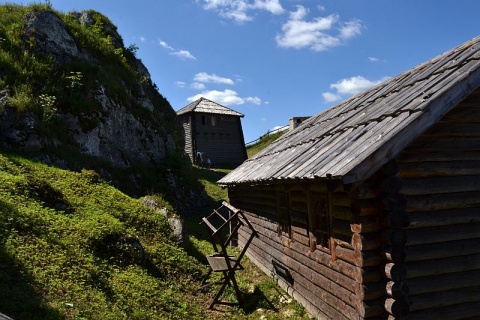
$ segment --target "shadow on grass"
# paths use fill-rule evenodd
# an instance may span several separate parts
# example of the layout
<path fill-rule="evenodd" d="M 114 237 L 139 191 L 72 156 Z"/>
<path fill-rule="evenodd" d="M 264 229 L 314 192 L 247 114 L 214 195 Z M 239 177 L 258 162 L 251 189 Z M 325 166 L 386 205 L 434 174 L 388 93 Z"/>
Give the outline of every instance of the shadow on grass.
<path fill-rule="evenodd" d="M 30 320 L 53 319 L 51 320 L 63 319 L 63 315 L 58 310 L 48 307 L 43 299 L 42 294 L 35 287 L 35 279 L 30 276 L 23 266 L 18 264 L 15 259 L 5 248 L 5 242 L 14 229 L 9 220 L 18 213 L 15 208 L 5 203 L 0 201 L 0 234 L 2 234 L 0 241 L 0 312 L 16 320 L 26 319 Z"/>
<path fill-rule="evenodd" d="M 265 295 L 260 289 L 256 286 L 252 293 L 243 294 L 243 303 L 242 307 L 241 307 L 246 314 L 250 314 L 254 312 L 260 308 L 267 310 L 271 310 L 278 313 L 278 309 L 275 306 Z"/>

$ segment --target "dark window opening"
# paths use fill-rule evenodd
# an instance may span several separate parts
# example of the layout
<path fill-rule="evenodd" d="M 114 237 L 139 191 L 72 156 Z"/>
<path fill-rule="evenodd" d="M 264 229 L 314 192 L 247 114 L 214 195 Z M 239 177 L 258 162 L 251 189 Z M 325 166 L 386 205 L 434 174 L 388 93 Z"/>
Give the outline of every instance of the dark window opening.
<path fill-rule="evenodd" d="M 316 194 L 312 197 L 313 205 L 314 225 L 313 227 L 314 235 L 316 238 L 316 245 L 325 248 L 329 249 L 330 233 L 330 221 L 329 214 L 328 199 L 327 195 Z"/>
<path fill-rule="evenodd" d="M 206 123 L 206 119 L 204 115 L 202 115 L 201 122 L 202 120 L 202 125 L 205 125 Z"/>
<path fill-rule="evenodd" d="M 285 236 L 291 239 L 291 219 L 290 212 L 289 193 L 286 191 L 277 191 L 277 208 L 278 230 L 278 236 Z"/>

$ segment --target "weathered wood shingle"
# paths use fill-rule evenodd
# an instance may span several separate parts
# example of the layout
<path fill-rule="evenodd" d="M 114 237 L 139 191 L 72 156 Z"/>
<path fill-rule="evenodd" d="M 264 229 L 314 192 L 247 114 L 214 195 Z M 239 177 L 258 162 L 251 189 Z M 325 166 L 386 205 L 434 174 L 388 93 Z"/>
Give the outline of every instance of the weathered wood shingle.
<path fill-rule="evenodd" d="M 467 96 L 480 86 L 480 36 L 437 57 L 380 84 L 341 103 L 307 120 L 297 129 L 286 134 L 252 158 L 247 160 L 240 166 L 222 179 L 218 183 L 225 186 L 246 183 L 263 183 L 275 180 L 340 178 L 346 183 L 362 181 L 395 156 L 417 137 L 431 126 Z"/>
<path fill-rule="evenodd" d="M 245 117 L 243 114 L 228 108 L 205 98 L 201 97 L 184 107 L 177 111 L 177 115 L 181 115 L 189 112 L 202 113 L 216 114 L 223 115 L 229 115 L 241 117 Z"/>

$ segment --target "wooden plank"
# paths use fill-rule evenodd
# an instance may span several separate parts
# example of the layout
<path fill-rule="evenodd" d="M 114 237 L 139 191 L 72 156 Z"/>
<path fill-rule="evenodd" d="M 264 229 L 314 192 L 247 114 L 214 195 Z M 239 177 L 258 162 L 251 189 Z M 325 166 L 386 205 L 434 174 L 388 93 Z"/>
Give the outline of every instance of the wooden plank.
<path fill-rule="evenodd" d="M 480 301 L 480 287 L 470 287 L 466 288 L 463 288 L 439 292 L 430 293 L 412 296 L 408 297 L 411 312 L 422 310 L 426 311 L 430 309 L 434 309 L 439 307 L 443 307 L 475 302 Z"/>
<path fill-rule="evenodd" d="M 479 254 L 475 254 L 459 256 L 455 256 L 437 259 L 431 259 L 423 261 L 409 262 L 407 263 L 408 277 L 412 279 L 418 277 L 433 275 L 437 275 L 449 273 L 460 273 L 480 269 L 480 252 Z"/>
<path fill-rule="evenodd" d="M 461 304 L 453 305 L 441 308 L 430 308 L 426 310 L 422 310 L 417 312 L 412 312 L 408 315 L 413 319 L 432 320 L 439 320 L 437 319 L 448 320 L 454 320 L 459 319 L 472 320 L 480 318 L 480 301 L 475 301 Z"/>
<path fill-rule="evenodd" d="M 471 270 L 473 271 L 468 271 L 457 273 L 444 274 L 431 276 L 412 278 L 413 279 L 407 278 L 405 281 L 409 288 L 409 295 L 412 296 L 420 294 L 440 292 L 456 289 L 480 286 L 480 270 Z"/>
<path fill-rule="evenodd" d="M 473 192 L 469 192 L 445 194 L 422 195 L 418 196 L 408 196 L 407 199 L 406 211 L 410 213 L 419 212 L 451 209 L 460 208 L 476 208 L 480 207 L 480 191 L 475 191 Z"/>
<path fill-rule="evenodd" d="M 449 193 L 455 193 L 476 191 L 480 190 L 480 175 L 470 175 L 468 176 L 459 176 L 441 177 L 429 178 L 407 179 L 402 180 L 403 183 L 401 192 L 405 195 L 425 195 Z"/>
<path fill-rule="evenodd" d="M 472 161 L 474 160 L 456 160 L 456 158 L 452 158 L 451 161 L 437 161 L 415 162 L 404 162 L 398 163 L 399 168 L 398 177 L 402 179 L 417 178 L 424 177 L 422 178 L 438 177 L 461 176 L 467 176 L 471 175 L 476 176 L 480 176 L 480 160 Z"/>
<path fill-rule="evenodd" d="M 406 263 L 417 261 L 426 261 L 432 259 L 438 259 L 465 255 L 478 254 L 480 253 L 480 246 L 478 246 L 478 239 L 474 238 L 464 240 L 450 241 L 410 246 L 405 246 L 406 258 Z"/>
<path fill-rule="evenodd" d="M 455 208 L 455 209 L 440 210 L 419 212 L 412 213 L 410 216 L 410 222 L 409 227 L 410 229 L 419 228 L 428 228 L 452 225 L 471 223 L 475 224 L 480 223 L 479 208 L 475 208 L 459 209 Z"/>
<path fill-rule="evenodd" d="M 408 229 L 407 234 L 407 245 L 410 246 L 421 245 L 433 243 L 442 243 L 452 241 L 472 239 L 477 239 L 479 242 L 480 230 L 480 224 L 474 224 L 452 225 L 432 228 L 412 229 Z"/>
<path fill-rule="evenodd" d="M 445 152 L 439 153 L 431 153 L 409 152 L 405 152 L 409 150 L 407 149 L 400 155 L 395 159 L 398 163 L 407 162 L 411 163 L 422 162 L 428 162 L 463 161 L 477 161 L 480 157 L 480 150 L 462 151 L 461 153 L 453 151 L 449 153 Z"/>

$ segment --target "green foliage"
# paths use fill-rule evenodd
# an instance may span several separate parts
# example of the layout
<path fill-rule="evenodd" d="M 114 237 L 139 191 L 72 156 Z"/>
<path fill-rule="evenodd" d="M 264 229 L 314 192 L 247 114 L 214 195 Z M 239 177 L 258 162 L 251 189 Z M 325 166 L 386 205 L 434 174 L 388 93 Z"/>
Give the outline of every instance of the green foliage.
<path fill-rule="evenodd" d="M 70 71 L 69 75 L 64 78 L 68 81 L 67 84 L 67 88 L 71 90 L 75 90 L 83 86 L 82 79 L 83 79 L 83 75 L 81 71 Z"/>
<path fill-rule="evenodd" d="M 190 304 L 186 297 L 192 291 L 202 271 L 194 260 L 173 243 L 168 223 L 162 214 L 146 207 L 137 199 L 130 198 L 108 184 L 94 170 L 86 170 L 76 173 L 53 168 L 15 156 L 0 153 L 0 235 L 0 257 L 2 264 L 0 271 L 0 310 L 16 319 L 117 319 L 122 318 L 143 319 L 162 318 L 181 319 L 190 314 L 197 319 L 202 317 L 202 306 Z"/>
<path fill-rule="evenodd" d="M 150 79 L 138 73 L 135 54 L 139 47 L 133 44 L 125 49 L 122 38 L 118 35 L 116 26 L 107 18 L 98 12 L 90 10 L 93 24 L 81 24 L 75 15 L 68 13 L 64 14 L 53 10 L 49 2 L 27 6 L 13 5 L 8 4 L 0 5 L 0 55 L 0 89 L 8 88 L 10 97 L 7 104 L 20 112 L 30 110 L 35 111 L 38 117 L 43 120 L 42 127 L 43 133 L 55 136 L 59 133 L 52 119 L 58 114 L 69 112 L 76 116 L 86 113 L 102 112 L 101 106 L 92 94 L 101 90 L 106 93 L 113 102 L 121 104 L 144 123 L 156 128 L 165 128 L 167 132 L 172 132 L 180 151 L 182 147 L 182 136 L 178 125 L 175 121 L 175 114 L 167 100 L 158 93 L 151 83 Z M 88 53 L 89 59 L 74 59 L 65 64 L 59 64 L 53 58 L 38 51 L 34 29 L 26 29 L 25 16 L 32 11 L 50 10 L 55 12 L 65 23 L 70 33 L 81 50 Z M 135 95 L 145 91 L 156 108 L 153 113 L 138 105 Z M 98 123 L 89 121 L 81 122 L 87 131 Z M 56 98 L 53 104 L 43 100 L 47 96 Z"/>

